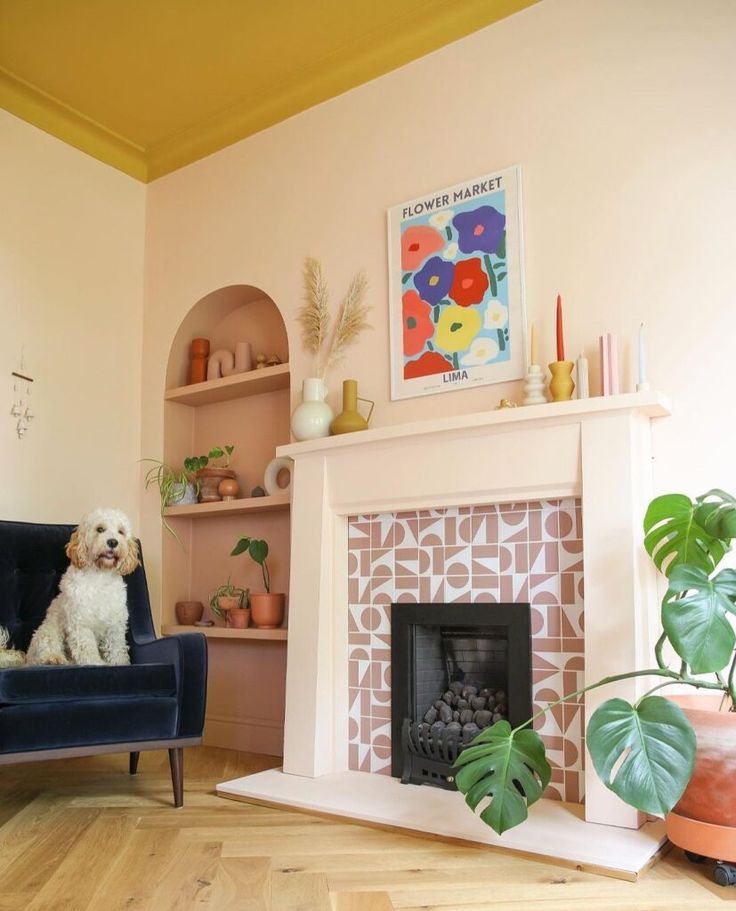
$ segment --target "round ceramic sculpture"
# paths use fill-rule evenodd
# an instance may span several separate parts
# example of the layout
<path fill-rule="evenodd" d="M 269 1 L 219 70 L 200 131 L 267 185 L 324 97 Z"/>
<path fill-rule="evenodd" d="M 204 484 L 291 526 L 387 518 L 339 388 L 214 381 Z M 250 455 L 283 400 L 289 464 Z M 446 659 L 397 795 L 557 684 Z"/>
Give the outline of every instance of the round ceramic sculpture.
<path fill-rule="evenodd" d="M 331 423 L 334 417 L 332 410 L 325 400 L 327 393 L 326 385 L 321 378 L 308 378 L 303 381 L 302 402 L 295 410 L 292 416 L 291 427 L 294 437 L 299 441 L 323 438 L 329 436 Z"/>
<path fill-rule="evenodd" d="M 262 629 L 274 629 L 280 627 L 284 619 L 285 595 L 276 593 L 256 593 L 250 595 L 250 601 L 253 621 L 256 627 Z"/>
<path fill-rule="evenodd" d="M 239 490 L 239 485 L 237 480 L 233 478 L 226 478 L 221 480 L 218 486 L 218 493 L 223 501 L 232 501 L 238 496 Z"/>
<path fill-rule="evenodd" d="M 181 625 L 193 625 L 202 619 L 204 607 L 201 601 L 181 601 L 175 603 L 175 609 L 177 620 Z"/>
<path fill-rule="evenodd" d="M 264 486 L 268 494 L 272 496 L 276 495 L 290 493 L 292 482 L 293 460 L 286 457 L 276 457 L 268 465 L 265 471 L 264 478 Z M 289 481 L 287 485 L 283 487 L 279 485 L 278 480 L 279 472 L 286 470 L 289 474 Z"/>

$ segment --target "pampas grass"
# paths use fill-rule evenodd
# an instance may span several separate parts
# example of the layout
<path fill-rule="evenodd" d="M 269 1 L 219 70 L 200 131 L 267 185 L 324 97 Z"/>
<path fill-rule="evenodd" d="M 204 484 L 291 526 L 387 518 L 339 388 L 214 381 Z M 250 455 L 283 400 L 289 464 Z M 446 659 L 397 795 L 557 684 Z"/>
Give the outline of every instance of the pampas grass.
<path fill-rule="evenodd" d="M 367 319 L 369 306 L 364 302 L 368 284 L 365 272 L 361 271 L 354 276 L 341 305 L 334 331 L 325 349 L 330 324 L 329 301 L 327 286 L 319 261 L 309 256 L 306 261 L 304 271 L 305 303 L 298 313 L 298 318 L 302 325 L 302 335 L 305 349 L 317 357 L 317 375 L 323 380 L 329 370 L 344 358 L 348 347 L 355 342 L 362 331 L 371 327 Z"/>

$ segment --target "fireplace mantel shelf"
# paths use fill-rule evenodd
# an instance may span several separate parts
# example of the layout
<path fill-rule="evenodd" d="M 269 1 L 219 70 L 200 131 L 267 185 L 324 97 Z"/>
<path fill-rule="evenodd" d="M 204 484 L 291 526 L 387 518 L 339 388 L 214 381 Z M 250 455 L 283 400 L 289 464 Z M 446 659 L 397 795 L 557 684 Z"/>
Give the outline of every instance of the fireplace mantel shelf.
<path fill-rule="evenodd" d="M 283 445 L 277 449 L 277 455 L 293 458 L 314 453 L 327 453 L 345 448 L 409 438 L 477 428 L 497 427 L 501 430 L 531 423 L 544 424 L 574 422 L 622 412 L 638 413 L 650 417 L 663 417 L 671 414 L 671 407 L 667 398 L 659 392 L 651 391 L 592 398 L 540 405 L 501 409 L 380 427 L 359 432 Z"/>

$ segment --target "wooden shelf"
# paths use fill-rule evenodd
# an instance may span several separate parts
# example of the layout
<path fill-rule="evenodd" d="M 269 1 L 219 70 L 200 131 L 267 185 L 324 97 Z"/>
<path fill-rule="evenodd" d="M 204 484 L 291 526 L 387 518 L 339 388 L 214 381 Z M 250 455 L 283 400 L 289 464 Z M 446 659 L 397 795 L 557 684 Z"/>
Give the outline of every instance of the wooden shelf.
<path fill-rule="evenodd" d="M 269 629 L 260 629 L 253 627 L 245 629 L 237 629 L 226 627 L 205 627 L 182 625 L 163 625 L 161 631 L 164 636 L 170 636 L 185 633 L 200 632 L 208 638 L 235 639 L 245 639 L 279 641 L 287 641 L 288 632 L 287 628 Z"/>
<path fill-rule="evenodd" d="M 251 512 L 264 512 L 291 508 L 291 499 L 289 494 L 271 496 L 243 498 L 230 501 L 223 501 L 168 507 L 164 510 L 164 515 L 168 518 L 174 517 L 191 518 L 204 518 L 216 516 L 231 516 Z"/>
<path fill-rule="evenodd" d="M 253 370 L 232 376 L 174 388 L 166 391 L 164 398 L 168 402 L 174 402 L 191 406 L 206 405 L 289 388 L 290 384 L 290 369 L 288 363 L 257 370 Z"/>

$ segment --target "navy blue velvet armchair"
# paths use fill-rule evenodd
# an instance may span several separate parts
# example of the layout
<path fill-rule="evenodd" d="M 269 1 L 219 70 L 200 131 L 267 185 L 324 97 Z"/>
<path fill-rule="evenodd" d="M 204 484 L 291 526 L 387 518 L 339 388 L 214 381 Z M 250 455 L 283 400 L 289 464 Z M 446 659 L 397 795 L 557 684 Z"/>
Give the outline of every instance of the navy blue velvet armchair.
<path fill-rule="evenodd" d="M 183 805 L 183 747 L 201 743 L 206 699 L 207 653 L 205 637 L 195 633 L 157 640 L 154 631 L 143 561 L 135 572 L 125 577 L 128 593 L 130 666 L 98 666 L 22 667 L 0 670 L 0 764 L 114 752 L 130 752 L 130 774 L 136 773 L 140 751 L 167 748 L 169 752 L 175 806 Z M 10 632 L 10 647 L 25 651 L 34 632 L 58 590 L 59 580 L 69 564 L 64 549 L 75 526 L 0 521 L 0 624 Z"/>

